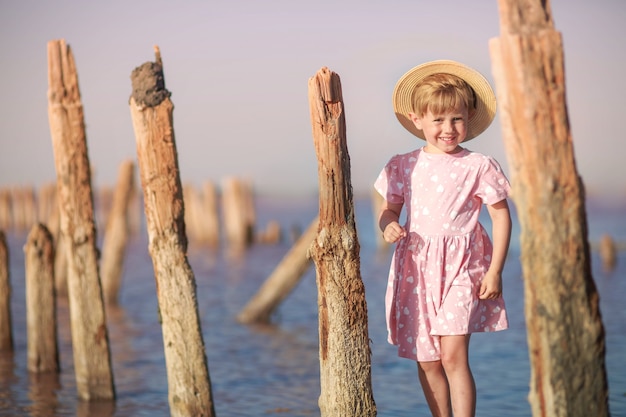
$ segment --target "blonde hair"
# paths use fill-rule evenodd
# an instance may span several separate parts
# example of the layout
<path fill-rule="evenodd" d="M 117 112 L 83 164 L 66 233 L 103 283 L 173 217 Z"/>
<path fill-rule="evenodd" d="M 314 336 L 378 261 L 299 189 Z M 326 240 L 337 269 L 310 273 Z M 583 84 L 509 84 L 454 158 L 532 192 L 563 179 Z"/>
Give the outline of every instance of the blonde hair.
<path fill-rule="evenodd" d="M 474 91 L 466 81 L 454 75 L 445 73 L 436 73 L 425 77 L 415 88 L 412 96 L 413 112 L 419 116 L 425 115 L 429 110 L 434 114 L 440 114 L 457 109 L 463 104 L 468 110 L 470 116 L 476 108 L 476 96 Z"/>

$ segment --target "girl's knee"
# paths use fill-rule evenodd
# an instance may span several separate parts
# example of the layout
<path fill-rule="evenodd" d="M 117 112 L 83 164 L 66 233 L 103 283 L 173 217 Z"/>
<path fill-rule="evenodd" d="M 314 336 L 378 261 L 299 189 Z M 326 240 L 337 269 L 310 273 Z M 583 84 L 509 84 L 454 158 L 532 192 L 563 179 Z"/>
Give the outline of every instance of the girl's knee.
<path fill-rule="evenodd" d="M 421 362 L 417 362 L 418 370 L 420 372 L 426 374 L 436 373 L 440 373 L 443 369 L 442 366 L 442 362 L 439 360 L 435 361 Z"/>

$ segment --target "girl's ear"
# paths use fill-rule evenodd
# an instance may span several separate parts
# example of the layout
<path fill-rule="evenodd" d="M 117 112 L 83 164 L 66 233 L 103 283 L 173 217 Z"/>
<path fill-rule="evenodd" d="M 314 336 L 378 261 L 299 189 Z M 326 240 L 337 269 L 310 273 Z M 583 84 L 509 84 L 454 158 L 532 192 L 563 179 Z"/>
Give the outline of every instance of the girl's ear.
<path fill-rule="evenodd" d="M 476 113 L 474 108 L 468 110 L 468 120 L 471 120 Z"/>
<path fill-rule="evenodd" d="M 422 130 L 422 124 L 421 117 L 420 117 L 416 114 L 411 112 L 407 114 L 412 122 L 413 122 L 417 129 Z"/>

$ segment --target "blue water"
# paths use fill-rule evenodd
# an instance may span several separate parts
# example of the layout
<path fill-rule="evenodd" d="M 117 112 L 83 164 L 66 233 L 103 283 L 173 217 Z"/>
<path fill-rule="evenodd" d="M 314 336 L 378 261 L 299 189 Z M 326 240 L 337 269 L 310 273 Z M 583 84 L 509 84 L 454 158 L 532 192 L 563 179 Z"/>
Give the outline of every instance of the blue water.
<path fill-rule="evenodd" d="M 216 412 L 219 417 L 252 416 L 318 416 L 319 374 L 317 312 L 317 292 L 313 264 L 297 287 L 281 305 L 269 326 L 246 326 L 236 323 L 235 316 L 256 292 L 290 248 L 288 239 L 277 245 L 255 245 L 242 256 L 236 258 L 224 250 L 214 251 L 191 244 L 189 258 L 197 281 L 198 301 Z M 98 417 L 169 416 L 166 375 L 151 260 L 148 254 L 145 232 L 132 239 L 128 250 L 119 308 L 107 312 L 111 350 L 117 398 L 115 402 L 86 403 L 77 401 L 73 370 L 67 304 L 59 300 L 59 338 L 62 372 L 58 377 L 37 378 L 26 371 L 23 245 L 27 236 L 9 235 L 15 355 L 0 357 L 0 416 L 59 417 L 63 416 Z M 525 329 L 523 285 L 517 237 L 519 229 L 516 223 L 511 249 L 504 274 L 504 295 L 509 313 L 510 329 L 503 332 L 473 335 L 471 345 L 471 363 L 477 385 L 477 415 L 483 417 L 526 417 L 531 415 L 527 399 L 530 375 Z M 404 417 L 429 414 L 418 382 L 415 362 L 396 357 L 396 348 L 387 344 L 383 300 L 391 252 L 376 248 L 373 216 L 367 199 L 357 199 L 355 205 L 359 241 L 361 246 L 361 275 L 365 284 L 372 352 L 372 384 L 379 417 Z M 601 297 L 601 309 L 606 332 L 607 354 L 606 359 L 609 382 L 611 412 L 614 417 L 626 415 L 626 252 L 620 252 L 616 271 L 603 273 L 597 251 L 592 251 L 593 275 Z M 294 225 L 304 230 L 316 215 L 317 200 L 277 201 L 259 198 L 257 204 L 258 226 L 263 228 L 269 220 L 278 220 L 286 231 Z M 617 241 L 626 242 L 626 204 L 592 202 L 588 203 L 590 242 L 597 242 L 603 233 L 610 233 Z"/>

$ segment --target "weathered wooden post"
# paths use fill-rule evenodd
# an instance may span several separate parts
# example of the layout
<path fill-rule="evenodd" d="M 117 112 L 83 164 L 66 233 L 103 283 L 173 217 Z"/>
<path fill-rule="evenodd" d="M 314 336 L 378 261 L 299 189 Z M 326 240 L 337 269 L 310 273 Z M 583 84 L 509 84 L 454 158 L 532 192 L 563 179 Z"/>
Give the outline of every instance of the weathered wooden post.
<path fill-rule="evenodd" d="M 605 348 L 604 331 L 599 308 L 599 297 L 591 274 L 584 192 L 582 182 L 577 173 L 566 105 L 564 60 L 561 34 L 554 29 L 549 1 L 535 0 L 499 0 L 501 23 L 501 36 L 490 43 L 506 148 L 521 229 L 521 257 L 525 286 L 525 310 L 531 368 L 531 386 L 529 398 L 533 416 L 558 417 L 608 417 L 608 390 L 605 366 Z"/>
<path fill-rule="evenodd" d="M 375 416 L 377 412 L 371 385 L 371 352 L 369 344 L 367 310 L 364 287 L 360 274 L 359 243 L 356 232 L 350 171 L 350 163 L 346 140 L 345 119 L 340 79 L 337 74 L 324 67 L 313 77 L 309 79 L 309 100 L 314 143 L 318 160 L 319 192 L 319 222 L 318 233 L 310 249 L 312 258 L 316 266 L 318 293 L 321 392 L 319 403 L 322 417 L 334 417 Z"/>
<path fill-rule="evenodd" d="M 57 297 L 66 298 L 68 295 L 68 261 L 70 248 L 68 239 L 60 230 L 56 233 L 55 248 L 55 256 L 54 267 L 55 271 L 54 275 L 55 279 L 55 289 Z"/>
<path fill-rule="evenodd" d="M 29 371 L 34 373 L 59 372 L 59 363 L 57 331 L 56 306 L 54 284 L 54 260 L 53 237 L 47 228 L 39 222 L 32 227 L 24 247 L 25 256 L 27 335 L 27 366 Z"/>
<path fill-rule="evenodd" d="M 248 183 L 238 178 L 228 177 L 223 180 L 222 191 L 222 214 L 226 239 L 230 247 L 235 250 L 239 250 L 244 249 L 250 245 L 254 239 L 255 216 L 253 204 L 253 199 L 251 187 Z"/>
<path fill-rule="evenodd" d="M 203 234 L 204 240 L 211 248 L 217 248 L 219 245 L 220 235 L 220 231 L 218 209 L 218 195 L 216 187 L 214 183 L 210 181 L 204 181 L 202 188 L 203 194 L 202 207 L 205 221 L 204 226 L 205 229 Z"/>
<path fill-rule="evenodd" d="M 186 234 L 188 241 L 192 246 L 196 243 L 200 242 L 201 227 L 202 223 L 202 213 L 201 209 L 200 196 L 198 191 L 193 184 L 189 183 L 184 185 L 183 186 L 183 195 L 185 211 L 185 216 L 184 220 L 185 224 Z"/>
<path fill-rule="evenodd" d="M 114 305 L 118 303 L 125 255 L 129 232 L 129 204 L 133 193 L 135 169 L 133 160 L 126 160 L 119 166 L 118 179 L 114 193 L 113 200 L 106 227 L 103 244 L 101 267 L 101 272 L 104 298 L 107 303 Z"/>
<path fill-rule="evenodd" d="M 602 263 L 603 270 L 606 272 L 611 272 L 615 269 L 617 262 L 617 248 L 615 242 L 611 236 L 607 234 L 601 236 L 599 247 L 599 252 Z"/>
<path fill-rule="evenodd" d="M 72 52 L 64 40 L 48 41 L 48 72 L 49 78 L 48 111 L 57 177 L 57 195 L 60 213 L 60 230 L 67 247 L 68 274 L 67 279 L 74 363 L 78 394 L 82 400 L 100 400 L 115 398 L 108 334 L 98 266 L 98 255 L 90 171 L 83 113 L 76 68 Z"/>
<path fill-rule="evenodd" d="M 11 200 L 11 195 L 9 189 L 0 189 L 0 230 L 6 231 L 11 229 L 13 223 L 12 219 Z"/>
<path fill-rule="evenodd" d="M 0 229 L 0 352 L 13 352 L 14 347 L 13 342 L 13 337 L 11 315 L 11 290 L 9 268 L 9 256 L 6 236 L 4 232 Z"/>
<path fill-rule="evenodd" d="M 187 245 L 184 218 L 184 206 L 173 124 L 173 104 L 170 98 L 170 92 L 166 90 L 161 59 L 159 50 L 155 46 L 156 62 L 147 62 L 131 71 L 132 93 L 130 100 L 130 109 L 136 140 L 149 243 L 149 251 L 153 261 L 162 329 L 168 382 L 168 394 L 171 417 L 211 417 L 215 415 L 208 369 L 197 303 L 195 277 L 186 257 Z"/>
<path fill-rule="evenodd" d="M 246 305 L 237 316 L 238 321 L 242 323 L 268 323 L 272 313 L 276 308 L 291 292 L 295 287 L 311 262 L 308 256 L 308 251 L 318 231 L 318 219 L 316 218 L 305 232 L 287 254 L 255 295 Z"/>

